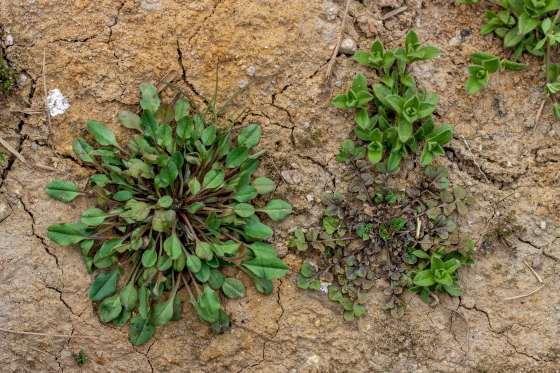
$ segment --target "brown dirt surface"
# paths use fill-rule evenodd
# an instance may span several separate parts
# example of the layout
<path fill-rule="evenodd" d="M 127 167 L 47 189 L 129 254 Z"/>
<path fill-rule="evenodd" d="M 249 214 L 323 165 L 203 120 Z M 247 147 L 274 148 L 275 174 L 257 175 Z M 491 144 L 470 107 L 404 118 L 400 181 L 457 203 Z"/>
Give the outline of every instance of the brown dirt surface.
<path fill-rule="evenodd" d="M 398 320 L 381 309 L 383 286 L 370 291 L 367 316 L 354 323 L 344 322 L 338 309 L 321 296 L 297 289 L 294 274 L 276 283 L 274 294 L 267 297 L 250 291 L 246 298 L 226 303 L 235 324 L 230 332 L 215 337 L 186 306 L 183 319 L 160 328 L 152 341 L 137 349 L 127 342 L 127 329 L 101 325 L 86 294 L 90 279 L 76 250 L 58 247 L 46 239 L 46 227 L 54 222 L 75 219 L 88 201 L 65 205 L 48 199 L 42 189 L 54 177 L 71 179 L 84 186 L 88 173 L 71 155 L 71 140 L 84 131 L 86 119 L 96 118 L 117 129 L 116 112 L 137 105 L 137 88 L 140 82 L 173 79 L 173 84 L 199 104 L 212 95 L 216 65 L 219 61 L 219 97 L 221 101 L 248 86 L 228 107 L 228 114 L 264 125 L 262 148 L 269 152 L 262 164 L 281 186 L 276 193 L 295 205 L 294 217 L 276 227 L 275 243 L 293 270 L 298 269 L 302 258 L 287 251 L 285 242 L 290 228 L 315 224 L 322 213 L 319 196 L 325 191 L 341 188 L 344 168 L 334 160 L 340 142 L 351 133 L 352 116 L 329 106 L 330 96 L 347 88 L 356 71 L 367 72 L 342 53 L 337 57 L 330 83 L 325 84 L 325 72 L 340 29 L 344 0 L 209 0 L 41 1 L 3 0 L 0 4 L 0 25 L 5 32 L 1 50 L 20 72 L 19 87 L 12 96 L 0 99 L 0 136 L 23 155 L 28 164 L 12 158 L 0 171 L 0 328 L 72 336 L 72 338 L 23 335 L 0 332 L 0 371 L 18 372 L 63 371 L 128 372 L 190 371 L 195 372 L 560 372 L 560 140 L 560 129 L 547 105 L 537 126 L 534 121 L 543 96 L 538 59 L 526 58 L 531 67 L 524 73 L 503 73 L 481 94 L 469 98 L 463 90 L 469 54 L 478 49 L 505 55 L 497 38 L 478 36 L 484 7 L 456 6 L 449 0 L 351 0 L 345 34 L 365 50 L 376 36 L 389 46 L 397 46 L 409 28 L 416 29 L 422 39 L 442 48 L 441 58 L 415 66 L 413 72 L 421 85 L 440 94 L 439 121 L 453 123 L 457 131 L 445 158 L 453 181 L 466 187 L 478 200 L 464 226 L 478 242 L 510 213 L 515 213 L 519 227 L 509 239 L 485 241 L 476 256 L 478 263 L 460 273 L 465 295 L 458 299 L 442 298 L 434 308 L 408 294 L 406 313 Z M 59 89 L 71 106 L 62 114 L 49 118 L 44 113 L 45 91 Z M 525 261 L 543 278 L 544 288 L 529 297 L 507 301 L 508 297 L 528 293 L 539 285 Z M 83 348 L 90 361 L 79 369 L 72 356 Z M 383 21 L 383 14 L 405 5 L 404 12 Z"/>

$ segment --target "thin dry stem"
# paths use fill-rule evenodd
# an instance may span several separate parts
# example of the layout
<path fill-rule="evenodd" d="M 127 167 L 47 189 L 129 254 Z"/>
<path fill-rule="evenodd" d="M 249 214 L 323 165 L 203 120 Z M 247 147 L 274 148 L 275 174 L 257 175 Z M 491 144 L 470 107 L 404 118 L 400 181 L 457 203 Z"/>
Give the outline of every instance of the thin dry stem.
<path fill-rule="evenodd" d="M 328 81 L 331 76 L 333 67 L 344 35 L 345 26 L 349 8 L 350 4 L 350 0 L 346 0 L 345 8 L 339 33 L 339 37 L 330 59 L 328 63 L 326 72 L 326 76 L 325 80 Z"/>

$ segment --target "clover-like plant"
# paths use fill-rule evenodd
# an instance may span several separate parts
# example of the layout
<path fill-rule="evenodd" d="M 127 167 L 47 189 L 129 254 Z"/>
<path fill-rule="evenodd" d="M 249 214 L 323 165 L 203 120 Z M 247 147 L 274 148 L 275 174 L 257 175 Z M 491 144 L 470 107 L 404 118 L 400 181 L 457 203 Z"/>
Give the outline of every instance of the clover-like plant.
<path fill-rule="evenodd" d="M 121 112 L 118 117 L 121 124 L 137 133 L 125 146 L 119 145 L 112 131 L 102 123 L 88 120 L 87 126 L 90 136 L 99 146 L 95 147 L 83 138 L 77 138 L 73 145 L 74 152 L 82 162 L 94 168 L 96 173 L 90 177 L 90 193 L 96 196 L 96 206 L 86 209 L 77 222 L 50 225 L 47 236 L 59 245 L 78 247 L 89 271 L 98 272 L 89 290 L 89 298 L 99 303 L 97 308 L 101 321 L 121 326 L 129 322 L 129 340 L 136 346 L 151 339 L 156 327 L 180 318 L 182 307 L 178 291 L 184 287 L 199 318 L 210 324 L 214 331 L 220 332 L 229 326 L 230 321 L 221 304 L 221 294 L 229 298 L 239 298 L 245 296 L 245 285 L 235 275 L 241 271 L 252 280 L 260 293 L 271 294 L 273 287 L 272 281 L 285 275 L 289 270 L 268 242 L 274 231 L 260 219 L 265 216 L 276 222 L 285 218 L 293 211 L 289 203 L 275 198 L 265 204 L 261 196 L 275 191 L 275 184 L 270 178 L 253 176 L 263 152 L 253 150 L 262 137 L 259 124 L 248 124 L 234 137 L 233 126 L 222 128 L 213 121 L 193 112 L 185 99 L 178 99 L 173 106 L 161 102 L 155 86 L 143 83 L 140 87 L 142 113 Z M 46 191 L 52 198 L 69 203 L 81 193 L 75 184 L 68 181 L 56 180 L 47 185 Z"/>
<path fill-rule="evenodd" d="M 472 240 L 465 240 L 458 228 L 458 217 L 466 214 L 473 201 L 462 187 L 450 186 L 447 168 L 439 166 L 427 166 L 424 170 L 424 177 L 401 192 L 388 190 L 381 184 L 362 177 L 369 174 L 366 160 L 357 161 L 363 173 L 353 176 L 367 188 L 355 188 L 351 184 L 347 194 L 327 194 L 321 199 L 325 206 L 321 227 L 296 228 L 288 243 L 289 247 L 311 256 L 301 266 L 297 280 L 298 287 L 309 290 L 321 290 L 327 293 L 329 299 L 341 305 L 346 320 L 352 320 L 365 314 L 365 298 L 377 279 L 382 279 L 389 285 L 385 292 L 388 298 L 384 308 L 396 312 L 402 309 L 403 302 L 401 296 L 406 288 L 419 293 L 423 299 L 429 299 L 431 293 L 444 292 L 456 297 L 460 290 L 457 280 L 456 271 L 460 266 L 471 263 Z M 446 263 L 441 272 L 437 259 L 441 259 Z M 435 264 L 431 266 L 424 260 L 432 257 Z M 366 191 L 367 198 L 358 197 Z"/>
<path fill-rule="evenodd" d="M 471 61 L 473 64 L 469 66 L 468 70 L 469 72 L 469 76 L 465 86 L 468 94 L 473 94 L 477 93 L 488 85 L 490 76 L 495 73 L 506 70 L 511 71 L 520 71 L 526 69 L 527 65 L 504 59 L 500 59 L 499 57 L 483 52 L 478 52 L 471 55 Z"/>
<path fill-rule="evenodd" d="M 405 47 L 386 51 L 380 41 L 375 41 L 372 45 L 370 51 L 357 51 L 353 58 L 359 63 L 374 69 L 379 77 L 379 81 L 370 87 L 365 76 L 360 73 L 354 78 L 351 89 L 346 93 L 336 96 L 332 102 L 336 108 L 356 110 L 355 118 L 356 126 L 354 132 L 359 141 L 345 140 L 336 159 L 341 162 L 352 162 L 365 157 L 382 171 L 393 172 L 398 170 L 402 159 L 409 153 L 419 153 L 421 149 L 420 164 L 429 165 L 434 158 L 444 153 L 442 146 L 449 142 L 453 135 L 453 128 L 447 124 L 436 126 L 433 116 L 439 98 L 436 94 L 419 90 L 413 77 L 408 71 L 408 67 L 412 62 L 428 60 L 439 56 L 439 51 L 436 47 L 421 44 L 415 32 L 411 31 L 406 35 Z"/>

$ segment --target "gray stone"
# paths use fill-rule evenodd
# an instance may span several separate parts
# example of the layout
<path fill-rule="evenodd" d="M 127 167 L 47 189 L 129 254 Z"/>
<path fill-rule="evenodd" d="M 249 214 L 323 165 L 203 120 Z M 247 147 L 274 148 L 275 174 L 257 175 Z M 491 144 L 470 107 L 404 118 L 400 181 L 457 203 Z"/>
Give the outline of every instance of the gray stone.
<path fill-rule="evenodd" d="M 340 48 L 340 52 L 347 55 L 352 55 L 356 52 L 357 48 L 357 45 L 355 41 L 351 38 L 345 38 L 341 43 Z"/>

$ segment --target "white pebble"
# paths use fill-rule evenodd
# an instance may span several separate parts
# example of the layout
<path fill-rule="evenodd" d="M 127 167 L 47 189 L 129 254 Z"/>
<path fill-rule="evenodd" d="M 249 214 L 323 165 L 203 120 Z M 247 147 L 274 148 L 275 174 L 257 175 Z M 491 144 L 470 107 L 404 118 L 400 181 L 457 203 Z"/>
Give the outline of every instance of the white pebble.
<path fill-rule="evenodd" d="M 48 106 L 50 116 L 52 117 L 63 114 L 67 110 L 71 107 L 68 101 L 62 94 L 60 90 L 57 88 L 52 90 L 48 93 L 47 100 L 47 108 Z"/>

